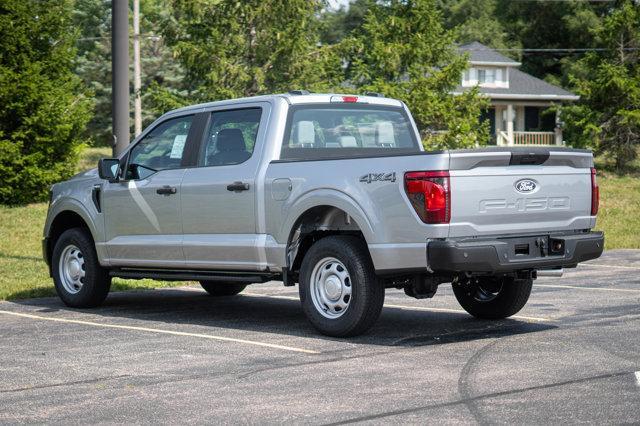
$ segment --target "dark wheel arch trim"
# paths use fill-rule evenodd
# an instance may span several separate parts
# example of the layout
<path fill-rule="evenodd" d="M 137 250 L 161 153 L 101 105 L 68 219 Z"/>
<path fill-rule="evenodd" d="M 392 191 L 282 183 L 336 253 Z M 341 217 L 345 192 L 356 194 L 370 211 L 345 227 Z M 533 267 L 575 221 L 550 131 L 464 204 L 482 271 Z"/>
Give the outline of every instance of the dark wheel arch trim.
<path fill-rule="evenodd" d="M 93 241 L 95 242 L 95 237 L 91 229 L 85 219 L 78 213 L 72 210 L 64 210 L 59 212 L 51 222 L 47 234 L 43 237 L 42 244 L 42 251 L 44 260 L 48 267 L 50 277 L 52 277 L 52 260 L 53 250 L 58 239 L 65 231 L 74 228 L 81 228 L 86 230 Z"/>

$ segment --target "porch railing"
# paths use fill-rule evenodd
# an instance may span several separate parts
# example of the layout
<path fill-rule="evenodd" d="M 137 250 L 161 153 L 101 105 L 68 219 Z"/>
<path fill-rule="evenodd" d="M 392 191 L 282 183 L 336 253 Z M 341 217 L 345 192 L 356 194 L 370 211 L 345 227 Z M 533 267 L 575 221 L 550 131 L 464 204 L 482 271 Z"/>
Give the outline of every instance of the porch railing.
<path fill-rule="evenodd" d="M 555 132 L 531 132 L 513 131 L 513 145 L 555 145 Z M 497 137 L 497 145 L 509 145 L 508 134 L 504 131 L 499 131 Z"/>
<path fill-rule="evenodd" d="M 514 132 L 514 145 L 551 145 L 556 144 L 554 140 L 555 136 L 554 132 Z"/>

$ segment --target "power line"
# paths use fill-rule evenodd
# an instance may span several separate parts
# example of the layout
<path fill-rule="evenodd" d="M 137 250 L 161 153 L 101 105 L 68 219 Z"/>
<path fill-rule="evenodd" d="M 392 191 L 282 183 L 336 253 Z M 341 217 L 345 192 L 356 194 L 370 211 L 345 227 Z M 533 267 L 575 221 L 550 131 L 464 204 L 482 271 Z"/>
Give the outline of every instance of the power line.
<path fill-rule="evenodd" d="M 584 3 L 607 3 L 614 2 L 617 0 L 510 0 L 513 2 L 558 2 L 563 3 L 561 2 Z M 635 0 L 636 4 L 639 0 Z"/>
<path fill-rule="evenodd" d="M 605 51 L 613 51 L 617 52 L 622 51 L 640 51 L 640 47 L 610 48 L 600 48 L 590 47 L 588 48 L 493 48 L 489 49 L 483 48 L 470 48 L 464 49 L 464 52 L 471 51 L 489 51 L 487 50 L 506 52 L 539 53 L 577 53 Z M 155 41 L 162 39 L 162 36 L 154 34 L 140 34 L 138 37 Z M 111 38 L 108 36 L 101 37 L 88 37 L 78 38 L 77 41 L 88 41 L 107 40 Z M 516 1 L 577 1 L 575 0 L 513 0 Z M 609 0 L 579 0 L 582 1 L 611 1 Z"/>
<path fill-rule="evenodd" d="M 640 48 L 634 47 L 630 47 L 626 48 L 495 48 L 489 49 L 495 51 L 511 52 L 534 53 L 575 53 L 603 51 L 612 51 L 616 52 L 623 51 L 640 51 Z M 477 49 L 472 48 L 470 49 L 464 49 L 463 52 L 474 51 L 489 51 L 488 49 L 476 48 Z"/>

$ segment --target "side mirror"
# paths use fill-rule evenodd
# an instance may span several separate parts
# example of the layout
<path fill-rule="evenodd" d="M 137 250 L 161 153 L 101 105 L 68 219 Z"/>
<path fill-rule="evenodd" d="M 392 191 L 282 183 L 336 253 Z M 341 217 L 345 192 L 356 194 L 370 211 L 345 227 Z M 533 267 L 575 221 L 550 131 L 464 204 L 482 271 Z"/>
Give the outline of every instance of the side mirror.
<path fill-rule="evenodd" d="M 119 173 L 120 160 L 116 158 L 106 158 L 104 159 L 100 159 L 98 163 L 98 169 L 99 177 L 106 180 L 113 181 L 117 181 Z"/>

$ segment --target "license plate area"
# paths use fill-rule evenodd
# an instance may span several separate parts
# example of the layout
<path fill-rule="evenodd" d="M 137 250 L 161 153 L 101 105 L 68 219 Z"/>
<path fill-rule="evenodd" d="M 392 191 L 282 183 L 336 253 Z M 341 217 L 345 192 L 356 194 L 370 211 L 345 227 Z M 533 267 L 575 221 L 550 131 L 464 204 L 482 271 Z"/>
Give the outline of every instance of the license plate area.
<path fill-rule="evenodd" d="M 507 245 L 506 251 L 509 260 L 517 261 L 543 258 L 551 256 L 559 256 L 564 254 L 564 240 L 552 238 L 546 234 L 545 236 L 537 236 L 510 238 L 502 239 Z"/>

